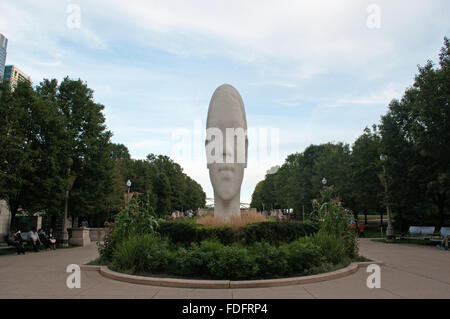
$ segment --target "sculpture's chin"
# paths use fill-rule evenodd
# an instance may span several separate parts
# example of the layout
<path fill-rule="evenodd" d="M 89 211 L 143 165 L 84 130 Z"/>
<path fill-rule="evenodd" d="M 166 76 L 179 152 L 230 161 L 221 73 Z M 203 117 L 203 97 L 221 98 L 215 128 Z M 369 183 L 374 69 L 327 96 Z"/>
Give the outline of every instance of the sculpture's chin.
<path fill-rule="evenodd" d="M 214 191 L 215 196 L 219 198 L 223 201 L 229 201 L 237 197 L 240 193 L 240 189 L 242 181 L 243 170 L 236 170 L 233 172 L 220 172 L 214 168 L 210 170 L 210 177 L 211 181 Z"/>

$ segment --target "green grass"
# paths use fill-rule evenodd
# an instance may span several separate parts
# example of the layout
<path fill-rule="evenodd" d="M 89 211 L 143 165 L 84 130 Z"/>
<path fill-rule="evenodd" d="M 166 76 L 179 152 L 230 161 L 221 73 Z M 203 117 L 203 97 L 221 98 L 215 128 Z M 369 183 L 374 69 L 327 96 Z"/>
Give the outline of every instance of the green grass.
<path fill-rule="evenodd" d="M 97 258 L 87 263 L 86 265 L 90 265 L 97 266 L 104 265 L 104 263 L 102 263 L 100 257 L 97 257 Z"/>
<path fill-rule="evenodd" d="M 366 229 L 364 232 L 364 237 L 361 238 L 377 238 L 386 237 L 385 234 L 385 230 L 383 227 L 383 234 L 381 233 L 380 228 L 373 228 L 369 229 Z"/>
<path fill-rule="evenodd" d="M 355 260 L 352 261 L 357 262 L 368 262 L 372 261 L 372 260 L 363 256 L 359 256 L 353 259 Z"/>
<path fill-rule="evenodd" d="M 393 241 L 389 241 L 385 239 L 373 239 L 373 241 L 378 242 L 389 244 L 412 244 L 430 246 L 435 246 L 440 243 L 439 242 L 427 240 L 413 239 L 398 239 Z"/>

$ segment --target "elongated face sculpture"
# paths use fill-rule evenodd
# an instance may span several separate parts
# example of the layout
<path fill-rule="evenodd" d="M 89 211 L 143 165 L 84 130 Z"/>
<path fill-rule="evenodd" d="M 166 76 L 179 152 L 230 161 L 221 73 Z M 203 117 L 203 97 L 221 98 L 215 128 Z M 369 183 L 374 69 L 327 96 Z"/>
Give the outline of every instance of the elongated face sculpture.
<path fill-rule="evenodd" d="M 244 173 L 244 169 L 247 165 L 248 144 L 246 115 L 242 98 L 236 89 L 230 85 L 225 84 L 216 89 L 211 99 L 208 112 L 206 128 L 207 129 L 206 142 L 207 166 L 209 170 L 210 179 L 214 190 L 214 215 L 226 219 L 233 215 L 240 215 L 240 191 Z"/>

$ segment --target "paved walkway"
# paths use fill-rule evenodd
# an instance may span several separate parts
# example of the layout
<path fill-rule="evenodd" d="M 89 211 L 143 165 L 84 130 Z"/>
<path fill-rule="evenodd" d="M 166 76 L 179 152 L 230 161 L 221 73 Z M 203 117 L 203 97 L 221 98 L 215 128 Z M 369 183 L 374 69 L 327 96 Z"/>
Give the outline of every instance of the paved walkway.
<path fill-rule="evenodd" d="M 105 278 L 96 272 L 82 271 L 81 289 L 67 289 L 66 279 L 69 274 L 65 272 L 68 264 L 82 264 L 97 257 L 97 247 L 93 244 L 87 247 L 32 253 L 18 256 L 14 255 L 0 256 L 0 298 L 169 298 L 192 299 L 199 298 L 217 298 L 221 299 L 242 298 L 262 299 L 267 298 L 295 299 L 302 298 L 450 298 L 450 251 L 440 250 L 434 247 L 404 244 L 387 244 L 374 242 L 369 239 L 361 239 L 360 244 L 361 254 L 369 258 L 384 261 L 386 265 L 381 269 L 381 288 L 370 289 L 365 285 L 368 274 L 364 268 L 347 277 L 330 281 L 309 284 L 268 288 L 226 289 L 205 289 L 171 288 L 139 285 L 120 282 Z"/>

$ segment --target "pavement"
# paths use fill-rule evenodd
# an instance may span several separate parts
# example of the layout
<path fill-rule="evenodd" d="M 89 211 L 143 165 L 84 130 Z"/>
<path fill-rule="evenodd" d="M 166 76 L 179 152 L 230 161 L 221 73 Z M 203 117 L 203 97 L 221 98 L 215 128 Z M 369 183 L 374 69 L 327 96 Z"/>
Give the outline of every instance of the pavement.
<path fill-rule="evenodd" d="M 194 299 L 306 299 L 322 298 L 367 299 L 388 298 L 441 298 L 450 299 L 450 251 L 445 251 L 435 247 L 407 244 L 388 244 L 375 242 L 370 239 L 359 239 L 360 254 L 371 259 L 383 261 L 386 265 L 381 267 L 381 287 L 369 289 L 366 284 L 369 274 L 364 267 L 353 274 L 343 278 L 322 282 L 281 287 L 230 289 L 207 289 L 173 288 L 134 284 L 112 280 L 104 277 L 95 271 L 81 271 L 81 288 L 69 289 L 65 283 L 70 274 L 66 272 L 66 267 L 71 264 L 81 265 L 96 258 L 98 254 L 96 245 L 92 244 L 86 247 L 67 249 L 61 249 L 54 251 L 30 252 L 25 255 L 8 255 L 0 256 L 0 299 L 19 298 L 49 298 L 54 299 L 95 298 Z"/>

